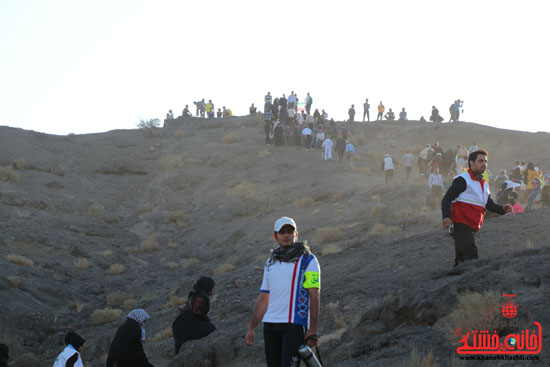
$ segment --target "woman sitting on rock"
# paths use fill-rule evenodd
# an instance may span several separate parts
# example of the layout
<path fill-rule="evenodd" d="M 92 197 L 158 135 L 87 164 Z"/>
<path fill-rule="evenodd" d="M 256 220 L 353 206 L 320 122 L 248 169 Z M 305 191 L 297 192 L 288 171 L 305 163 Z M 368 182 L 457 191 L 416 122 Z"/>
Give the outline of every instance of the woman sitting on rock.
<path fill-rule="evenodd" d="M 210 305 L 209 296 L 211 296 L 215 283 L 213 279 L 209 277 L 201 277 L 195 284 L 192 291 L 189 294 L 187 303 L 181 309 L 180 313 L 172 325 L 173 334 L 175 342 L 175 354 L 177 355 L 183 343 L 190 340 L 200 339 L 208 335 L 215 330 L 215 326 L 210 321 L 207 315 L 209 311 Z"/>

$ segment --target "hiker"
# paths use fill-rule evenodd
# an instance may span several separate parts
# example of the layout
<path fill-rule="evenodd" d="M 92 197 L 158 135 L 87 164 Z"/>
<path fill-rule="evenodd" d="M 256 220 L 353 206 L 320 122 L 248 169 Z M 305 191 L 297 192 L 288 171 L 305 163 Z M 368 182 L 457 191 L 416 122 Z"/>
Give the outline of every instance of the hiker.
<path fill-rule="evenodd" d="M 365 117 L 366 115 L 369 123 L 370 121 L 370 105 L 368 101 L 369 100 L 367 98 L 363 104 L 364 109 L 363 118 L 363 122 L 365 122 Z"/>
<path fill-rule="evenodd" d="M 196 108 L 196 116 L 198 117 L 200 113 L 201 118 L 205 116 L 205 106 L 204 99 L 200 100 L 202 101 L 192 102 L 195 104 Z"/>
<path fill-rule="evenodd" d="M 297 101 L 296 96 L 294 93 L 294 91 L 292 91 L 288 98 L 287 103 L 288 101 L 288 108 L 294 110 L 296 106 Z"/>
<path fill-rule="evenodd" d="M 384 117 L 386 118 L 386 120 L 390 121 L 394 121 L 395 119 L 395 113 L 392 111 L 391 107 Z"/>
<path fill-rule="evenodd" d="M 312 97 L 311 97 L 309 92 L 308 91 L 307 96 L 305 101 L 306 103 L 305 107 L 307 115 L 310 115 L 312 103 Z"/>
<path fill-rule="evenodd" d="M 533 178 L 530 183 L 532 188 L 530 193 L 529 193 L 526 206 L 525 205 L 525 210 L 529 210 L 540 207 L 540 205 L 542 198 L 541 191 L 542 193 L 542 180 L 538 178 Z"/>
<path fill-rule="evenodd" d="M 412 166 L 414 162 L 414 157 L 410 152 L 410 150 L 407 150 L 406 154 L 402 157 L 403 165 L 405 168 L 406 177 L 407 179 L 410 177 L 411 169 L 412 171 Z"/>
<path fill-rule="evenodd" d="M 207 118 L 210 119 L 214 118 L 215 116 L 215 112 L 213 108 L 207 111 Z"/>
<path fill-rule="evenodd" d="M 192 115 L 192 114 L 189 110 L 188 105 L 186 105 L 182 113 L 182 116 L 185 117 L 191 117 Z"/>
<path fill-rule="evenodd" d="M 167 115 L 167 118 L 165 119 L 169 120 L 173 120 L 174 118 L 174 116 L 172 110 L 170 109 Z"/>
<path fill-rule="evenodd" d="M 208 116 L 210 115 L 210 111 L 212 111 L 212 116 L 213 116 L 215 109 L 215 107 L 211 100 L 210 100 L 206 103 L 205 107 L 207 116 Z"/>
<path fill-rule="evenodd" d="M 271 104 L 272 102 L 272 97 L 269 91 L 268 91 L 266 96 L 264 98 L 264 102 L 267 103 Z"/>
<path fill-rule="evenodd" d="M 264 122 L 265 142 L 267 144 L 272 144 L 272 142 L 270 138 L 270 134 L 272 133 L 273 129 L 273 123 L 271 120 L 271 107 L 270 107 L 265 110 L 264 115 Z"/>
<path fill-rule="evenodd" d="M 154 367 L 149 362 L 143 348 L 142 342 L 146 337 L 145 329 L 143 327 L 144 323 L 151 317 L 142 309 L 134 309 L 128 315 L 126 320 L 118 329 L 112 341 L 106 363 L 106 367 Z"/>
<path fill-rule="evenodd" d="M 430 161 L 428 165 L 429 171 L 432 172 L 433 172 L 435 168 L 438 168 L 440 171 L 442 164 L 442 157 L 441 153 L 436 153 L 435 155 Z"/>
<path fill-rule="evenodd" d="M 0 344 L 0 367 L 8 367 L 8 363 L 7 362 L 9 359 L 9 347 L 5 344 L 1 343 L 3 344 Z"/>
<path fill-rule="evenodd" d="M 354 122 L 355 110 L 353 103 L 348 111 L 348 114 L 349 118 L 348 122 Z"/>
<path fill-rule="evenodd" d="M 210 297 L 215 284 L 214 280 L 209 277 L 201 277 L 195 284 L 192 291 L 188 294 L 188 300 L 184 306 L 180 308 L 180 313 L 172 325 L 173 336 L 175 343 L 175 354 L 178 354 L 183 343 L 190 340 L 200 339 L 207 336 L 215 330 L 215 326 L 211 322 L 207 315 L 210 308 Z"/>
<path fill-rule="evenodd" d="M 245 340 L 246 344 L 251 347 L 254 343 L 256 326 L 263 320 L 264 326 L 264 339 L 266 360 L 268 366 L 287 367 L 300 365 L 300 357 L 297 349 L 306 342 L 311 347 L 317 345 L 318 336 L 317 330 L 320 308 L 320 267 L 316 257 L 312 254 L 306 242 L 297 242 L 298 236 L 296 223 L 291 217 L 281 217 L 275 223 L 273 236 L 278 245 L 272 252 L 265 264 L 262 283 L 254 309 L 253 316 Z"/>
<path fill-rule="evenodd" d="M 498 190 L 502 185 L 505 181 L 510 180 L 510 177 L 506 174 L 506 170 L 505 169 L 501 169 L 499 173 L 496 177 L 494 181 L 494 186 L 495 190 Z"/>
<path fill-rule="evenodd" d="M 406 121 L 407 119 L 407 111 L 406 113 L 405 108 L 402 108 L 402 110 L 399 114 L 399 121 Z"/>
<path fill-rule="evenodd" d="M 443 178 L 440 172 L 439 167 L 436 167 L 430 175 L 428 180 L 428 184 L 431 190 L 431 199 L 430 203 L 432 208 L 436 208 L 436 205 L 441 201 L 441 197 L 443 190 Z"/>
<path fill-rule="evenodd" d="M 430 121 L 437 122 L 442 122 L 443 120 L 443 119 L 439 114 L 439 113 L 438 109 L 434 106 L 432 106 L 432 113 L 431 111 Z"/>
<path fill-rule="evenodd" d="M 347 142 L 346 140 L 345 154 L 346 152 L 346 159 L 348 160 L 350 169 L 351 168 L 353 168 L 353 161 L 355 157 L 355 149 L 353 144 L 348 140 Z"/>
<path fill-rule="evenodd" d="M 511 213 L 512 209 L 511 204 L 500 205 L 495 203 L 491 197 L 488 184 L 482 178 L 482 174 L 487 168 L 487 151 L 481 150 L 470 153 L 468 160 L 469 170 L 457 176 L 441 202 L 442 214 L 442 223 L 445 229 L 452 228 L 450 232 L 455 244 L 455 267 L 464 261 L 478 258 L 478 252 L 475 243 L 474 235 L 482 226 L 486 209 L 499 214 Z"/>
<path fill-rule="evenodd" d="M 513 211 L 511 212 L 514 214 L 524 213 L 525 209 L 523 208 L 519 202 L 519 197 L 517 193 L 518 192 L 512 191 L 510 194 L 509 198 L 509 202 L 512 207 Z"/>
<path fill-rule="evenodd" d="M 284 129 L 283 128 L 282 124 L 278 121 L 276 121 L 274 126 L 273 135 L 274 144 L 277 148 L 278 147 L 282 146 Z"/>
<path fill-rule="evenodd" d="M 65 336 L 64 341 L 66 345 L 64 349 L 57 357 L 54 363 L 53 367 L 64 367 L 68 366 L 83 367 L 83 365 L 80 354 L 82 351 L 85 340 L 81 336 L 74 332 L 70 330 Z"/>
<path fill-rule="evenodd" d="M 457 121 L 455 115 L 455 104 L 454 102 L 450 105 L 449 109 L 450 115 L 449 123 L 455 121 L 455 122 Z"/>
<path fill-rule="evenodd" d="M 464 101 L 462 101 L 459 99 L 457 99 L 454 103 L 454 118 L 455 122 L 458 122 L 459 120 L 461 109 L 463 106 Z"/>
<path fill-rule="evenodd" d="M 311 148 L 312 140 L 312 134 L 313 134 L 312 130 L 313 124 L 311 123 L 309 123 L 307 127 L 306 127 L 302 130 L 302 134 L 304 143 L 305 150 L 307 151 Z"/>
<path fill-rule="evenodd" d="M 426 147 L 419 152 L 419 158 L 418 163 L 421 176 L 424 176 L 427 180 L 428 178 L 428 165 L 434 155 L 434 151 L 430 144 L 426 144 Z"/>
<path fill-rule="evenodd" d="M 393 177 L 394 167 L 393 160 L 389 154 L 385 154 L 385 156 L 382 162 L 381 167 L 384 172 L 385 172 L 385 183 L 391 183 Z"/>
<path fill-rule="evenodd" d="M 222 108 L 218 108 L 217 112 L 216 113 L 216 118 L 221 118 L 223 117 L 223 113 L 221 109 Z"/>
<path fill-rule="evenodd" d="M 324 160 L 332 160 L 332 156 L 333 142 L 330 138 L 331 137 L 326 137 L 326 138 L 322 144 L 322 148 L 324 149 Z"/>
<path fill-rule="evenodd" d="M 254 104 L 253 102 L 249 109 L 249 114 L 251 115 L 255 115 L 257 110 L 257 109 L 254 105 Z"/>
<path fill-rule="evenodd" d="M 383 117 L 383 114 L 385 110 L 385 108 L 382 102 L 383 101 L 381 101 L 377 108 L 378 108 L 377 122 L 378 120 L 382 121 Z"/>
<path fill-rule="evenodd" d="M 501 183 L 500 190 L 497 194 L 497 201 L 496 199 L 497 204 L 502 205 L 509 203 L 509 197 L 510 195 L 516 187 L 520 187 L 520 184 L 512 182 L 511 180 L 506 180 L 502 184 Z"/>
<path fill-rule="evenodd" d="M 338 155 L 338 161 L 341 163 L 343 160 L 344 155 L 346 148 L 346 141 L 341 135 L 337 140 L 335 149 Z"/>

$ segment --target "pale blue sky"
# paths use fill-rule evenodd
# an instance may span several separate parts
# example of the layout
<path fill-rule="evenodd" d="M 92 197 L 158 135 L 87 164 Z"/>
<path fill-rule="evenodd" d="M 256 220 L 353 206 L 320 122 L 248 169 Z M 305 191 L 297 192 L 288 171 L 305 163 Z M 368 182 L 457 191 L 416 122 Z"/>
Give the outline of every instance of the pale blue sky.
<path fill-rule="evenodd" d="M 0 0 L 0 124 L 56 134 L 96 132 L 122 128 L 133 128 L 140 118 L 163 118 L 169 108 L 179 115 L 185 105 L 201 98 L 212 99 L 217 107 L 228 106 L 237 114 L 246 114 L 252 101 L 259 106 L 268 90 L 276 96 L 295 90 L 301 99 L 310 91 L 316 108 L 325 108 L 331 117 L 342 120 L 353 102 L 361 115 L 364 98 L 370 98 L 372 116 L 379 101 L 396 111 L 405 106 L 410 118 L 428 117 L 432 105 L 436 105 L 448 120 L 448 106 L 457 98 L 465 100 L 463 120 L 505 128 L 533 131 L 550 131 L 549 119 L 545 113 L 550 79 L 547 38 L 550 31 L 545 1 L 514 2 L 510 1 L 391 1 L 244 1 L 156 1 Z"/>

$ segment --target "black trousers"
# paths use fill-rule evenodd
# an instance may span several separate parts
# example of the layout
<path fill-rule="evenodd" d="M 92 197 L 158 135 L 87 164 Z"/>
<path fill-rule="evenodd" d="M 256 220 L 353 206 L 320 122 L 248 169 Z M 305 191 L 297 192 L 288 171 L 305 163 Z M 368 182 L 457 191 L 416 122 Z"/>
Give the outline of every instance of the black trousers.
<path fill-rule="evenodd" d="M 464 261 L 478 258 L 478 250 L 476 246 L 474 237 L 475 231 L 470 227 L 462 223 L 454 223 L 454 230 L 451 235 L 454 240 L 455 244 L 455 266 Z"/>
<path fill-rule="evenodd" d="M 300 364 L 300 359 L 298 351 L 299 347 L 305 343 L 304 337 L 305 333 L 305 329 L 302 325 L 287 323 L 264 323 L 264 336 L 266 360 L 268 367 L 298 367 Z"/>

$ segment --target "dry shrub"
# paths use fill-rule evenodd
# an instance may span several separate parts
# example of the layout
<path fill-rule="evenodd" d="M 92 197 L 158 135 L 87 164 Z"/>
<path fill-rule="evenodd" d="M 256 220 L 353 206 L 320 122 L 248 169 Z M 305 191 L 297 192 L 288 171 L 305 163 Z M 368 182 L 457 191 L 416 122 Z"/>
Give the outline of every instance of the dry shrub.
<path fill-rule="evenodd" d="M 135 246 L 130 246 L 126 248 L 125 249 L 125 253 L 128 255 L 135 255 L 139 253 L 139 247 Z"/>
<path fill-rule="evenodd" d="M 437 367 L 437 363 L 435 361 L 433 353 L 430 349 L 424 357 L 420 355 L 416 347 L 417 346 L 413 346 L 409 359 L 404 365 L 407 367 Z"/>
<path fill-rule="evenodd" d="M 7 278 L 8 282 L 11 287 L 16 288 L 18 287 L 21 281 L 21 278 L 16 276 L 7 276 Z"/>
<path fill-rule="evenodd" d="M 408 149 L 413 156 L 418 156 L 418 155 L 422 149 L 424 149 L 425 148 L 420 146 L 417 146 L 413 147 L 409 147 Z"/>
<path fill-rule="evenodd" d="M 14 170 L 12 166 L 6 166 L 4 167 L 0 167 L 0 181 L 2 181 L 15 182 L 15 183 L 19 182 L 19 177 L 18 173 Z"/>
<path fill-rule="evenodd" d="M 167 214 L 165 221 L 167 223 L 175 223 L 177 228 L 179 229 L 183 229 L 187 226 L 187 222 L 188 220 L 186 216 L 183 212 L 179 211 L 172 211 Z"/>
<path fill-rule="evenodd" d="M 34 367 L 39 366 L 41 361 L 38 359 L 34 353 L 30 352 L 31 353 L 26 353 L 21 356 L 15 361 L 14 366 L 17 367 Z"/>
<path fill-rule="evenodd" d="M 156 238 L 155 235 L 151 234 L 141 242 L 139 247 L 141 252 L 151 252 L 155 250 L 159 247 L 159 243 Z"/>
<path fill-rule="evenodd" d="M 276 186 L 271 186 L 268 188 L 268 192 L 271 193 L 273 193 L 279 190 L 278 189 Z"/>
<path fill-rule="evenodd" d="M 420 209 L 420 213 L 426 213 L 432 211 L 437 209 L 435 208 L 431 208 L 426 206 L 422 206 Z"/>
<path fill-rule="evenodd" d="M 367 151 L 366 155 L 370 158 L 373 159 L 377 159 L 378 155 L 377 152 L 373 151 Z"/>
<path fill-rule="evenodd" d="M 81 312 L 86 308 L 87 304 L 78 300 L 77 301 L 70 303 L 67 307 L 70 309 L 79 313 Z"/>
<path fill-rule="evenodd" d="M 141 214 L 147 213 L 152 211 L 152 208 L 146 205 L 142 205 L 139 209 L 138 211 L 140 215 Z"/>
<path fill-rule="evenodd" d="M 528 240 L 526 243 L 526 248 L 531 249 L 532 249 L 536 248 L 534 244 L 533 244 L 531 240 Z"/>
<path fill-rule="evenodd" d="M 199 259 L 195 258 L 188 258 L 184 267 L 185 268 L 196 265 L 201 263 L 203 262 Z"/>
<path fill-rule="evenodd" d="M 314 199 L 308 196 L 305 196 L 294 201 L 296 207 L 299 208 L 306 208 L 310 207 L 314 205 Z"/>
<path fill-rule="evenodd" d="M 333 211 L 334 216 L 335 215 L 339 215 L 343 213 L 344 211 L 341 209 L 337 209 Z"/>
<path fill-rule="evenodd" d="M 322 244 L 326 244 L 343 240 L 344 237 L 342 231 L 337 227 L 322 227 L 317 229 L 314 237 L 316 241 Z"/>
<path fill-rule="evenodd" d="M 119 309 L 106 308 L 104 309 L 98 309 L 94 311 L 91 315 L 91 319 L 96 325 L 103 324 L 117 320 L 121 318 L 123 314 L 121 310 Z"/>
<path fill-rule="evenodd" d="M 334 244 L 328 244 L 324 246 L 323 246 L 321 250 L 321 255 L 323 256 L 338 253 L 342 251 L 342 248 Z"/>
<path fill-rule="evenodd" d="M 315 208 L 317 209 L 314 209 L 311 215 L 314 216 L 318 215 L 320 212 L 320 208 Z"/>
<path fill-rule="evenodd" d="M 104 257 L 108 257 L 112 256 L 113 253 L 112 250 L 106 250 L 102 252 L 102 254 Z"/>
<path fill-rule="evenodd" d="M 368 175 L 372 172 L 371 171 L 369 167 L 359 167 L 356 169 L 360 172 L 364 173 Z"/>
<path fill-rule="evenodd" d="M 173 337 L 173 334 L 171 326 L 160 331 L 153 336 L 152 341 L 161 341 L 169 339 Z"/>
<path fill-rule="evenodd" d="M 184 166 L 184 159 L 183 155 L 179 154 L 181 155 L 169 155 L 163 158 L 159 161 L 159 164 L 162 169 L 168 170 L 172 170 L 180 168 Z"/>
<path fill-rule="evenodd" d="M 413 215 L 414 211 L 412 208 L 408 207 L 400 210 L 396 213 L 396 217 L 400 219 L 405 219 Z"/>
<path fill-rule="evenodd" d="M 231 144 L 236 143 L 239 139 L 239 137 L 234 133 L 230 133 L 223 136 L 222 141 L 225 144 Z"/>
<path fill-rule="evenodd" d="M 245 201 L 255 197 L 256 195 L 255 186 L 253 183 L 246 181 L 242 181 L 242 182 L 234 187 L 233 190 L 234 193 L 240 200 Z"/>
<path fill-rule="evenodd" d="M 381 201 L 381 197 L 378 195 L 372 195 L 371 197 L 371 201 L 375 202 L 376 203 L 380 203 Z"/>
<path fill-rule="evenodd" d="M 110 274 L 115 275 L 121 274 L 125 270 L 125 266 L 121 264 L 114 264 L 110 266 L 109 271 Z"/>
<path fill-rule="evenodd" d="M 255 257 L 255 262 L 260 262 L 265 263 L 267 259 L 267 256 L 264 254 L 260 254 Z"/>
<path fill-rule="evenodd" d="M 173 295 L 172 297 L 171 295 L 165 306 L 166 307 L 172 308 L 177 307 L 184 305 L 187 301 L 186 298 Z"/>
<path fill-rule="evenodd" d="M 136 308 L 138 304 L 137 300 L 136 300 L 133 298 L 129 299 L 128 299 L 123 302 L 122 307 L 126 310 L 131 310 Z"/>
<path fill-rule="evenodd" d="M 185 161 L 185 163 L 191 165 L 196 164 L 200 162 L 198 159 L 192 158 L 186 158 Z"/>
<path fill-rule="evenodd" d="M 130 299 L 133 299 L 133 295 L 131 293 L 119 291 L 114 291 L 116 292 L 109 293 L 107 296 L 106 300 L 108 305 L 110 306 L 121 307 L 125 302 L 126 301 Z"/>
<path fill-rule="evenodd" d="M 176 137 L 181 138 L 185 136 L 185 134 L 183 130 L 179 130 L 175 132 L 174 135 Z"/>
<path fill-rule="evenodd" d="M 27 167 L 27 164 L 24 158 L 20 158 L 13 161 L 13 167 L 16 169 L 23 169 Z"/>
<path fill-rule="evenodd" d="M 11 334 L 10 330 L 6 327 L 5 329 L 3 328 L 0 334 L 0 342 L 6 344 L 9 349 L 10 357 L 13 359 L 20 354 L 23 350 L 23 340 L 16 336 Z"/>
<path fill-rule="evenodd" d="M 344 198 L 344 196 L 340 193 L 336 193 L 332 195 L 331 200 L 333 203 L 337 203 L 341 202 Z"/>
<path fill-rule="evenodd" d="M 176 243 L 172 242 L 169 242 L 167 245 L 167 247 L 172 249 L 176 249 L 177 247 Z"/>
<path fill-rule="evenodd" d="M 271 152 L 266 150 L 262 151 L 260 151 L 258 155 L 261 158 L 265 158 L 270 156 L 271 154 Z"/>
<path fill-rule="evenodd" d="M 501 303 L 501 296 L 497 293 L 493 291 L 485 291 L 481 293 L 477 292 L 466 291 L 466 292 L 458 294 L 458 303 L 450 313 L 441 323 L 435 325 L 452 344 L 457 343 L 459 339 L 455 335 L 455 330 L 461 328 L 465 333 L 474 330 L 482 330 L 487 316 L 491 311 Z M 488 324 L 498 315 L 498 312 L 493 312 L 487 320 Z"/>
<path fill-rule="evenodd" d="M 235 267 L 233 264 L 225 263 L 224 263 L 215 268 L 213 272 L 213 275 L 219 275 L 232 271 Z"/>
<path fill-rule="evenodd" d="M 101 207 L 96 203 L 92 203 L 88 209 L 87 214 L 90 216 L 99 216 L 101 213 Z"/>
<path fill-rule="evenodd" d="M 362 134 L 358 134 L 350 137 L 349 140 L 354 146 L 363 145 L 366 141 L 366 137 Z"/>
<path fill-rule="evenodd" d="M 7 259 L 9 262 L 23 266 L 29 267 L 33 267 L 33 263 L 34 264 L 32 260 L 24 256 L 12 254 L 7 255 Z"/>
<path fill-rule="evenodd" d="M 141 301 L 143 303 L 149 303 L 154 301 L 158 299 L 159 298 L 157 295 L 148 293 L 142 296 Z"/>
<path fill-rule="evenodd" d="M 371 233 L 373 233 L 379 235 L 383 235 L 400 232 L 402 230 L 397 226 L 387 226 L 382 223 L 375 223 L 371 229 Z"/>
<path fill-rule="evenodd" d="M 73 262 L 74 266 L 78 269 L 83 270 L 85 270 L 91 267 L 91 263 L 88 259 L 84 258 L 79 258 Z"/>
<path fill-rule="evenodd" d="M 377 204 L 372 208 L 370 213 L 371 217 L 376 217 L 380 215 L 382 211 L 384 211 L 387 207 L 386 205 L 382 204 Z"/>
<path fill-rule="evenodd" d="M 169 269 L 174 270 L 180 267 L 180 264 L 176 262 L 167 262 L 166 265 Z"/>

